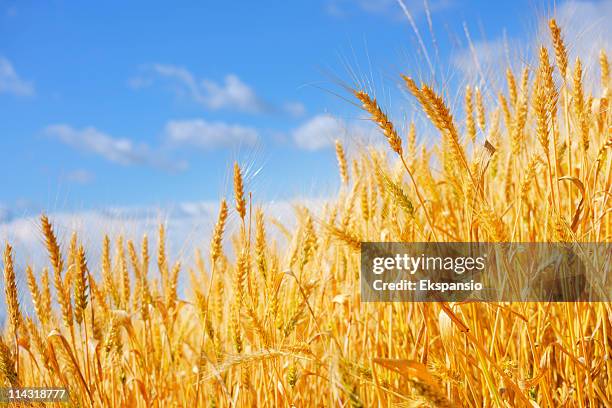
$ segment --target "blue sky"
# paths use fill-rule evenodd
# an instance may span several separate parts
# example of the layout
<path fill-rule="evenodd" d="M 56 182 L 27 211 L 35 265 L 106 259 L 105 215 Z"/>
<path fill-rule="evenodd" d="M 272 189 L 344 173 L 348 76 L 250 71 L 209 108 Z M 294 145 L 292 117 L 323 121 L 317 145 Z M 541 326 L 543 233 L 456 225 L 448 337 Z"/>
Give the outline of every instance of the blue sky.
<path fill-rule="evenodd" d="M 396 87 L 399 72 L 429 77 L 428 67 L 408 20 L 395 0 L 321 0 L 317 1 L 215 2 L 152 2 L 0 1 L 0 171 L 3 177 L 0 199 L 0 214 L 27 215 L 40 211 L 71 211 L 112 206 L 162 206 L 191 201 L 214 201 L 229 192 L 228 179 L 234 159 L 249 167 L 249 185 L 259 200 L 285 199 L 297 196 L 324 196 L 332 193 L 337 185 L 335 157 L 331 144 L 334 138 L 367 130 L 357 109 L 334 93 L 347 97 L 339 82 L 351 83 L 350 69 L 357 71 L 360 79 L 373 78 L 375 92 L 400 122 L 415 115 Z M 528 45 L 541 26 L 540 18 L 552 9 L 571 19 L 610 16 L 610 1 L 542 3 L 525 0 L 502 2 L 482 1 L 428 0 L 438 50 L 436 58 L 423 1 L 405 1 L 426 43 L 439 80 L 460 84 L 472 71 L 471 58 L 476 51 L 485 63 L 495 64 L 509 56 L 503 52 L 503 43 Z M 609 31 L 598 29 L 579 29 L 581 43 L 591 43 L 595 32 L 609 45 Z M 469 50 L 463 23 L 468 29 L 475 50 Z"/>

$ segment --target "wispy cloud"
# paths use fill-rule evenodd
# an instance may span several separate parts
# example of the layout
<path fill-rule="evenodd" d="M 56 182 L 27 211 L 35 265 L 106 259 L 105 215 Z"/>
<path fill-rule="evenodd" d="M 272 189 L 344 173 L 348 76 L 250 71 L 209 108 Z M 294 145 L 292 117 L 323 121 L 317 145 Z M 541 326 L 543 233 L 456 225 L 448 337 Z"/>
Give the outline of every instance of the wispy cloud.
<path fill-rule="evenodd" d="M 87 127 L 79 129 L 74 128 L 66 124 L 55 124 L 47 126 L 44 130 L 45 134 L 58 140 L 65 144 L 82 151 L 97 155 L 109 161 L 123 165 L 145 165 L 172 171 L 183 170 L 186 166 L 185 162 L 177 162 L 170 160 L 159 152 L 153 150 L 147 144 L 141 143 L 137 143 L 127 138 L 119 138 L 111 136 L 93 127 Z"/>
<path fill-rule="evenodd" d="M 301 116 L 305 110 L 304 106 L 298 102 L 289 102 L 279 107 L 275 106 L 258 95 L 254 89 L 235 74 L 227 74 L 220 82 L 205 78 L 198 78 L 191 72 L 183 67 L 167 64 L 153 64 L 145 67 L 142 75 L 130 79 L 129 85 L 136 89 L 151 86 L 158 78 L 164 78 L 170 81 L 176 94 L 180 96 L 187 97 L 208 110 L 231 110 L 253 114 L 281 112 L 294 116 Z"/>
<path fill-rule="evenodd" d="M 529 38 L 506 38 L 502 36 L 492 40 L 475 41 L 452 55 L 451 62 L 458 70 L 466 81 L 483 83 L 495 88 L 501 86 L 499 74 L 510 64 L 517 64 L 511 68 L 515 69 L 536 56 L 538 47 L 543 44 L 552 49 L 548 20 L 552 16 L 547 15 L 539 20 L 536 32 Z M 558 5 L 553 15 L 560 26 L 570 55 L 570 64 L 574 61 L 576 57 L 580 57 L 586 69 L 597 69 L 598 54 L 601 49 L 609 50 L 612 46 L 612 40 L 605 25 L 612 20 L 612 1 L 566 1 Z"/>
<path fill-rule="evenodd" d="M 335 139 L 342 138 L 346 131 L 346 124 L 341 120 L 325 114 L 320 114 L 307 121 L 293 131 L 292 136 L 295 143 L 298 147 L 307 150 L 318 150 L 332 145 Z"/>
<path fill-rule="evenodd" d="M 0 93 L 8 93 L 20 96 L 32 96 L 35 92 L 32 82 L 20 78 L 12 64 L 7 58 L 0 56 Z"/>
<path fill-rule="evenodd" d="M 259 140 L 259 134 L 256 129 L 249 127 L 221 122 L 211 122 L 200 119 L 194 119 L 190 120 L 176 120 L 170 121 L 166 124 L 164 134 L 167 141 L 173 145 L 182 146 L 191 146 L 204 149 L 211 149 L 241 145 L 253 145 Z"/>
<path fill-rule="evenodd" d="M 283 105 L 283 110 L 290 115 L 294 117 L 299 117 L 303 116 L 306 112 L 306 108 L 305 107 L 302 103 L 298 102 L 288 102 Z"/>
<path fill-rule="evenodd" d="M 356 121 L 348 121 L 326 114 L 319 114 L 309 119 L 289 133 L 296 147 L 304 150 L 313 151 L 328 148 L 334 145 L 336 139 L 344 141 L 350 137 L 353 144 L 362 144 L 376 143 L 378 134 L 376 128 L 368 122 Z"/>
<path fill-rule="evenodd" d="M 252 113 L 258 113 L 268 110 L 267 105 L 255 92 L 251 87 L 240 79 L 237 75 L 227 74 L 221 83 L 208 79 L 197 79 L 187 68 L 166 64 L 154 64 L 147 67 L 150 72 L 154 77 L 141 76 L 130 79 L 130 84 L 134 89 L 151 85 L 156 77 L 166 78 L 171 81 L 177 94 L 187 96 L 199 104 L 210 110 L 229 109 Z"/>

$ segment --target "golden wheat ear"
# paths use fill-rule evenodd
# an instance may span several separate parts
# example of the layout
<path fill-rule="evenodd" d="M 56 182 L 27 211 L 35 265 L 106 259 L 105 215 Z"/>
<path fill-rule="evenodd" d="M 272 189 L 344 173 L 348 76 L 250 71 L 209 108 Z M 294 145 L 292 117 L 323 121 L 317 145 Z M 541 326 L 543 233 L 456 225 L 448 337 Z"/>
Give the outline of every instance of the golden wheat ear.
<path fill-rule="evenodd" d="M 59 245 L 51 224 L 47 216 L 43 214 L 41 217 L 41 223 L 44 239 L 45 237 L 45 243 L 51 263 L 54 269 L 60 274 L 63 272 L 63 261 Z"/>
<path fill-rule="evenodd" d="M 565 45 L 561 34 L 561 30 L 557 24 L 556 19 L 550 19 L 549 22 L 549 26 L 553 43 L 557 65 L 562 78 L 564 82 L 567 74 L 568 64 L 567 50 Z"/>
<path fill-rule="evenodd" d="M 43 326 L 47 326 L 49 322 L 49 319 L 47 315 L 51 310 L 45 310 L 45 306 L 42 293 L 34 275 L 32 268 L 28 265 L 26 268 L 26 275 L 27 283 L 36 315 Z"/>
<path fill-rule="evenodd" d="M 370 97 L 369 94 L 363 91 L 354 91 L 354 95 L 362 104 L 363 109 L 370 114 L 371 120 L 377 124 L 385 136 L 392 150 L 400 156 L 403 156 L 402 144 L 401 140 L 396 131 L 393 124 L 389 119 L 386 113 L 379 106 L 375 98 Z"/>
<path fill-rule="evenodd" d="M 244 222 L 246 214 L 246 203 L 244 191 L 244 186 L 242 172 L 240 167 L 236 161 L 234 164 L 233 183 L 234 187 L 235 205 L 236 210 L 243 222 Z"/>
<path fill-rule="evenodd" d="M 77 251 L 77 271 L 74 283 L 74 293 L 75 319 L 79 325 L 83 322 L 84 313 L 88 303 L 88 282 L 89 271 L 84 246 L 80 245 Z"/>
<path fill-rule="evenodd" d="M 17 284 L 16 283 L 16 274 L 15 276 L 12 248 L 9 244 L 6 244 L 3 258 L 4 262 L 4 285 L 5 299 L 7 306 L 7 312 L 10 330 L 13 336 L 17 336 L 20 324 L 22 318 L 19 305 Z"/>
<path fill-rule="evenodd" d="M 346 158 L 344 150 L 342 144 L 339 140 L 335 140 L 335 148 L 341 180 L 344 185 L 348 185 L 349 181 L 349 178 Z"/>
<path fill-rule="evenodd" d="M 223 199 L 220 204 L 219 212 L 217 222 L 214 228 L 210 251 L 211 263 L 214 265 L 217 260 L 221 257 L 223 249 L 222 247 L 222 243 L 225 226 L 228 215 L 228 211 L 227 202 Z"/>

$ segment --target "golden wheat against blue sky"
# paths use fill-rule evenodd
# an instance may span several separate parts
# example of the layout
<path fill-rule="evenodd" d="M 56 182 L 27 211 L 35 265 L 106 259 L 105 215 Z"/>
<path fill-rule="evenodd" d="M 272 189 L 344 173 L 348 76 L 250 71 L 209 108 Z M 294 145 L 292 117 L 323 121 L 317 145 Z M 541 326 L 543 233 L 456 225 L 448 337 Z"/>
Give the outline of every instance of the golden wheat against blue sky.
<path fill-rule="evenodd" d="M 397 0 L 324 0 L 295 2 L 183 2 L 179 4 L 156 2 L 105 2 L 101 3 L 12 1 L 0 1 L 0 168 L 4 176 L 0 205 L 0 221 L 48 210 L 70 211 L 115 206 L 171 205 L 187 201 L 216 200 L 226 191 L 228 168 L 236 158 L 250 168 L 252 189 L 261 199 L 286 199 L 297 195 L 322 196 L 336 187 L 332 140 L 369 134 L 368 129 L 354 106 L 341 98 L 348 96 L 341 84 L 370 86 L 397 122 L 420 121 L 397 87 L 398 72 L 437 80 L 453 98 L 452 87 L 482 80 L 491 66 L 525 58 L 532 39 L 538 35 L 540 21 L 529 16 L 557 15 L 569 37 L 578 39 L 571 53 L 586 52 L 584 47 L 610 44 L 609 29 L 601 28 L 612 16 L 611 1 L 558 2 L 506 1 L 404 0 L 409 18 Z M 506 45 L 524 44 L 524 55 L 508 55 Z M 415 34 L 415 27 L 423 38 L 424 48 Z M 430 32 L 430 19 L 436 29 Z"/>

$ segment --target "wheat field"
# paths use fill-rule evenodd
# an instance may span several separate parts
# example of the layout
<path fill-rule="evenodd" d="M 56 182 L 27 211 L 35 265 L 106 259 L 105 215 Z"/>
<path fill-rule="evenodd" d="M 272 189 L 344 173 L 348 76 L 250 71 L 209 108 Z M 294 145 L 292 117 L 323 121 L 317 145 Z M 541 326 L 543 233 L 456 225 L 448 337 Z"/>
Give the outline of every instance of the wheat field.
<path fill-rule="evenodd" d="M 570 61 L 561 29 L 550 20 L 551 50 L 541 46 L 537 63 L 517 72 L 498 72 L 508 83 L 486 107 L 480 89 L 468 86 L 463 92 L 462 114 L 452 113 L 445 95 L 433 86 L 402 75 L 403 85 L 435 129 L 435 146 L 417 145 L 417 130 L 413 124 L 403 136 L 368 89 L 352 88 L 352 97 L 385 136 L 388 149 L 361 148 L 349 157 L 345 144 L 335 142 L 341 188 L 320 212 L 295 205 L 296 226 L 286 227 L 249 198 L 238 163 L 234 167 L 234 196 L 222 201 L 209 248 L 197 248 L 195 265 L 183 265 L 165 248 L 165 228 L 160 225 L 159 234 L 136 243 L 121 236 L 104 238 L 101 260 L 91 260 L 76 233 L 64 245 L 54 231 L 53 218 L 40 217 L 41 238 L 48 252 L 48 267 L 41 270 L 26 269 L 28 293 L 18 293 L 13 249 L 6 243 L 3 259 L 6 326 L 0 339 L 0 379 L 4 387 L 49 386 L 68 388 L 71 406 L 138 407 L 292 407 L 379 407 L 612 407 L 612 306 L 608 303 L 361 303 L 359 290 L 360 248 L 363 241 L 444 242 L 610 242 L 612 237 L 612 148 L 609 61 L 604 49 L 598 61 Z M 240 223 L 237 233 L 229 237 L 225 224 L 233 211 Z M 600 79 L 586 73 L 582 66 L 599 66 Z M 188 296 L 179 298 L 179 282 L 188 282 Z M 31 298 L 33 313 L 26 313 L 20 299 Z M 594 84 L 592 94 L 585 83 Z"/>

